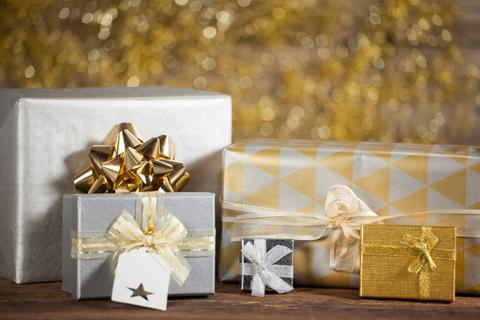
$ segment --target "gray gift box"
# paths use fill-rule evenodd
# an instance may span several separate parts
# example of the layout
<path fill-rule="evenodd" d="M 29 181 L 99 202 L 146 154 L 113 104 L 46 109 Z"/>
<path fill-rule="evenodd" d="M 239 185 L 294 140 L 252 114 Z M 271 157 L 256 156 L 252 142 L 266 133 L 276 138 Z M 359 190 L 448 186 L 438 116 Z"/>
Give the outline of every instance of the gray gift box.
<path fill-rule="evenodd" d="M 62 289 L 67 292 L 71 293 L 74 299 L 104 298 L 110 297 L 113 285 L 115 262 L 113 255 L 100 259 L 77 259 L 71 257 L 72 233 L 91 233 L 106 232 L 116 218 L 125 210 L 135 215 L 137 211 L 138 200 L 142 193 L 128 193 L 126 194 L 84 194 L 65 195 L 63 199 L 63 276 Z M 215 228 L 215 195 L 210 193 L 178 192 L 180 193 L 171 193 L 157 194 L 164 208 L 182 222 L 187 230 L 211 230 Z M 191 271 L 183 286 L 178 285 L 174 280 L 170 281 L 169 296 L 201 296 L 214 294 L 215 288 L 215 255 L 186 257 L 191 266 Z"/>

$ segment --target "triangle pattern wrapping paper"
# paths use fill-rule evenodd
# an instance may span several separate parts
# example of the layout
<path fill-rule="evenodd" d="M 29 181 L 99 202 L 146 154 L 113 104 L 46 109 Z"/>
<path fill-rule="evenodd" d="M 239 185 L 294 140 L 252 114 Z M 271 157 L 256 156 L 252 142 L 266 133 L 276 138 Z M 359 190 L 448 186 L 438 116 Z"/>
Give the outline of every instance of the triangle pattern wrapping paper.
<path fill-rule="evenodd" d="M 347 185 L 379 215 L 398 215 L 419 211 L 441 209 L 480 209 L 480 151 L 477 147 L 461 146 L 427 145 L 366 142 L 317 141 L 256 139 L 235 144 L 224 150 L 224 201 L 268 207 L 273 209 L 318 214 L 324 214 L 323 206 L 328 189 L 335 184 Z M 298 241 L 294 255 L 296 285 L 304 285 L 328 287 L 358 287 L 359 282 L 358 275 L 329 271 L 329 255 L 330 237 L 316 241 Z M 458 238 L 457 245 L 456 289 L 461 293 L 480 293 L 480 239 L 468 238 Z M 240 277 L 239 263 L 240 243 L 230 241 L 231 225 L 223 223 L 219 267 L 219 278 L 224 281 L 238 281 Z M 448 225 L 449 221 L 443 217 L 401 219 L 413 225 L 429 224 Z M 479 219 L 461 218 L 465 224 L 479 223 Z"/>

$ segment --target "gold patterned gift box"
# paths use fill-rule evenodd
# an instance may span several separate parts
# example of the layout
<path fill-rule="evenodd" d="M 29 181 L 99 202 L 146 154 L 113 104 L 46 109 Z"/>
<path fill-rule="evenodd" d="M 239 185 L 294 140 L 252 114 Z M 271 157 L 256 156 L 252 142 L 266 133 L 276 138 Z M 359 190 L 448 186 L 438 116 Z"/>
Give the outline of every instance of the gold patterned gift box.
<path fill-rule="evenodd" d="M 480 152 L 478 148 L 467 146 L 423 145 L 365 142 L 311 141 L 290 140 L 286 141 L 264 139 L 239 142 L 224 150 L 224 173 L 223 200 L 230 203 L 263 207 L 278 211 L 290 211 L 313 216 L 325 216 L 324 206 L 327 193 L 332 185 L 340 184 L 350 186 L 359 197 L 379 216 L 399 216 L 414 212 L 433 210 L 451 210 L 480 209 Z M 331 271 L 329 264 L 333 236 L 326 236 L 314 241 L 297 241 L 294 256 L 296 262 L 295 275 L 296 285 L 308 285 L 332 287 L 359 287 L 359 274 Z M 457 237 L 456 291 L 466 293 L 480 293 L 480 240 L 478 234 L 474 237 Z M 238 281 L 240 272 L 238 263 L 239 259 L 240 245 L 238 241 L 231 241 L 235 234 L 235 225 L 224 220 L 233 214 L 230 210 L 223 210 L 223 225 L 220 255 L 219 276 L 222 281 Z M 463 226 L 480 229 L 479 217 L 434 215 L 422 216 L 411 216 L 386 223 L 395 224 L 456 226 L 458 230 Z"/>
<path fill-rule="evenodd" d="M 453 301 L 455 297 L 455 281 L 456 235 L 455 228 L 449 227 L 394 226 L 381 225 L 363 225 L 361 235 L 360 296 L 365 297 L 411 299 Z"/>

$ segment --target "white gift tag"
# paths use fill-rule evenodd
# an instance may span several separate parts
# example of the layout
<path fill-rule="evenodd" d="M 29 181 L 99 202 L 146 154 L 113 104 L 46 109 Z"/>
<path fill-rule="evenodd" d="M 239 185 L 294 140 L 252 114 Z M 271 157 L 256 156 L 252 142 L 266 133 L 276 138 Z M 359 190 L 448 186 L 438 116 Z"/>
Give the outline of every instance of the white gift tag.
<path fill-rule="evenodd" d="M 163 264 L 160 256 L 147 252 L 147 248 L 140 248 L 121 254 L 118 259 L 111 298 L 112 301 L 136 305 L 151 308 L 162 310 L 166 310 L 170 277 L 170 273 Z"/>

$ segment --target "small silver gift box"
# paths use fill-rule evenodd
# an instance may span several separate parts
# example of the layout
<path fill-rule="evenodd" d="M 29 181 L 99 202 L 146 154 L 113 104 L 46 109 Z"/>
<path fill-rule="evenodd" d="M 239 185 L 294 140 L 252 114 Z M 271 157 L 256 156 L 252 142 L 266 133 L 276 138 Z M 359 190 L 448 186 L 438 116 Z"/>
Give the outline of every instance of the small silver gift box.
<path fill-rule="evenodd" d="M 293 287 L 294 270 L 293 265 L 294 240 L 288 239 L 242 239 L 241 272 L 241 290 L 251 290 L 254 276 L 259 271 L 257 263 L 248 259 L 244 252 L 245 246 L 248 244 L 252 244 L 258 252 L 260 260 L 265 264 L 259 267 L 261 267 L 277 276 L 287 284 Z M 273 249 L 278 246 L 288 248 L 289 253 L 277 255 L 271 255 Z M 266 283 L 262 283 L 265 287 L 264 291 L 276 291 Z"/>
<path fill-rule="evenodd" d="M 145 197 L 146 193 L 129 193 L 125 194 L 107 194 L 65 195 L 63 201 L 63 277 L 62 290 L 71 293 L 74 299 L 101 298 L 107 298 L 111 296 L 116 260 L 115 254 L 107 254 L 104 258 L 82 259 L 72 257 L 72 239 L 80 235 L 86 235 L 105 234 L 115 220 L 123 212 L 131 213 L 136 219 L 139 212 L 140 199 Z M 179 219 L 188 231 L 209 232 L 214 232 L 215 226 L 215 195 L 210 193 L 198 193 L 180 192 L 178 193 L 156 193 L 159 207 Z M 169 296 L 179 296 L 183 295 L 198 296 L 214 294 L 215 276 L 215 259 L 214 250 L 208 255 L 187 256 L 186 259 L 192 268 L 185 283 L 181 286 L 174 281 L 170 280 Z"/>

